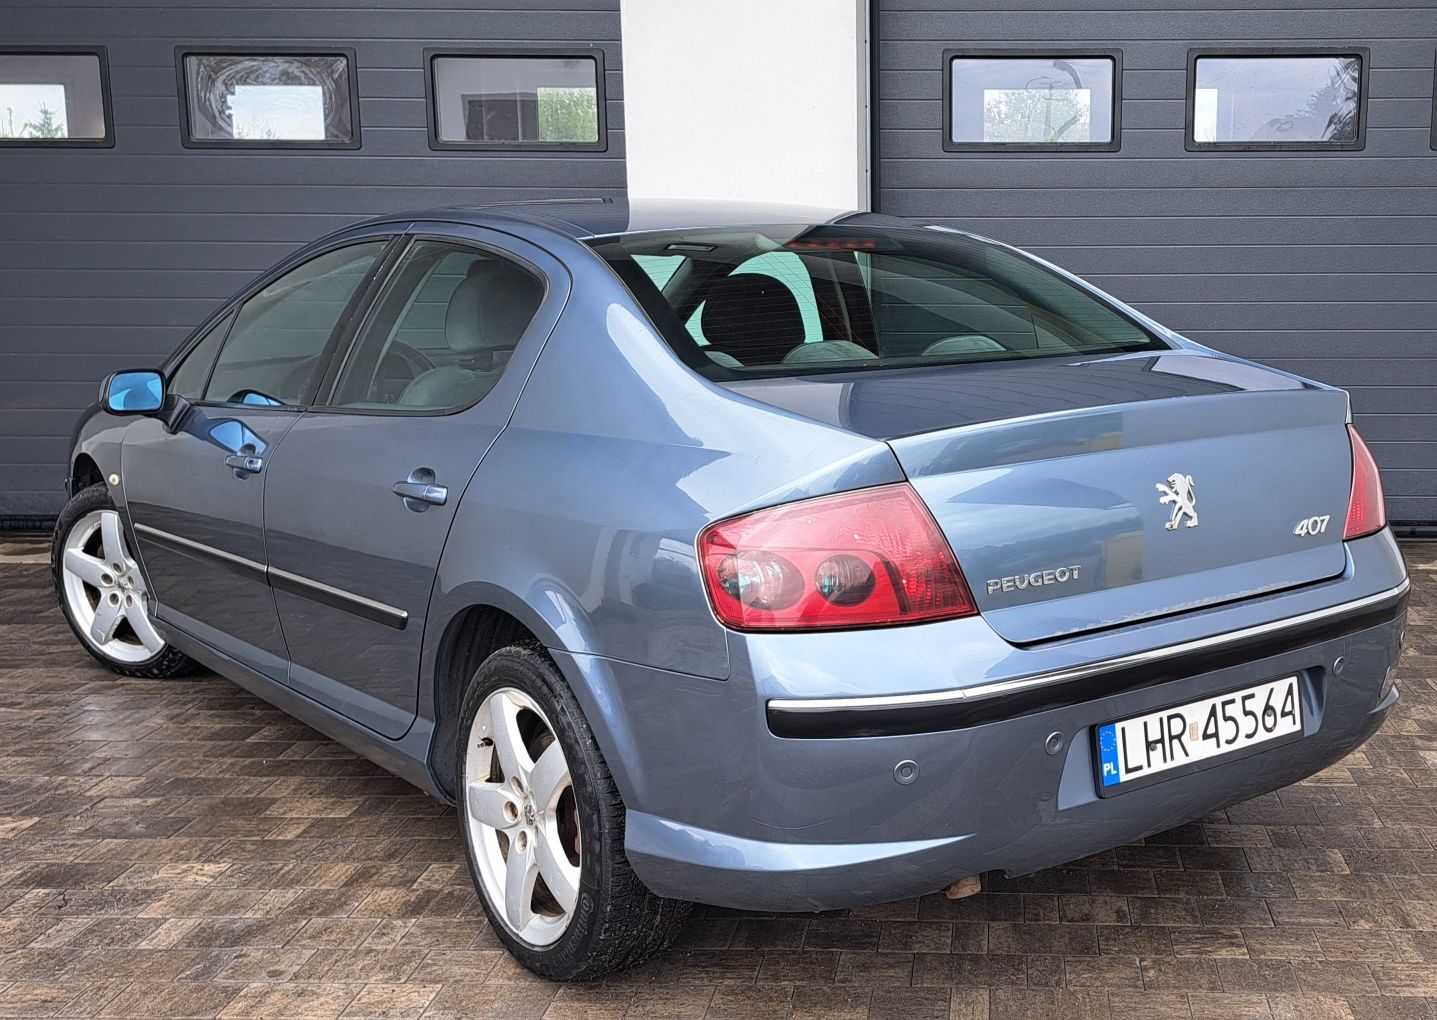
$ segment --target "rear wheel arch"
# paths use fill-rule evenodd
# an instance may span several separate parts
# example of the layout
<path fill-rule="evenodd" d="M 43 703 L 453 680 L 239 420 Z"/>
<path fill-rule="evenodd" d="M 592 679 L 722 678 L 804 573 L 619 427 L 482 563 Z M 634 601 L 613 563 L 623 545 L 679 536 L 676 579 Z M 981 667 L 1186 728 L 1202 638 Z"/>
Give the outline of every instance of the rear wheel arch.
<path fill-rule="evenodd" d="M 429 766 L 436 783 L 445 794 L 452 797 L 458 786 L 457 777 L 453 774 L 454 752 L 463 701 L 469 682 L 485 659 L 498 650 L 519 643 L 543 644 L 532 630 L 511 613 L 491 604 L 475 604 L 460 610 L 449 621 L 444 630 L 435 660 L 433 687 L 434 736 L 429 751 Z"/>

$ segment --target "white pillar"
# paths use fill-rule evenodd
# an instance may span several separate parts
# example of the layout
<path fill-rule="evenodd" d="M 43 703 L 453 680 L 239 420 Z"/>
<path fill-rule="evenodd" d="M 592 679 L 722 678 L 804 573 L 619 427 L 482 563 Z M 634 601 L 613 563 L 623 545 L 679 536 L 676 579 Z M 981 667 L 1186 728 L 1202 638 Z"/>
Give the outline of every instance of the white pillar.
<path fill-rule="evenodd" d="M 629 192 L 632 197 L 750 200 L 861 209 L 869 207 L 868 0 L 621 0 L 624 120 Z"/>

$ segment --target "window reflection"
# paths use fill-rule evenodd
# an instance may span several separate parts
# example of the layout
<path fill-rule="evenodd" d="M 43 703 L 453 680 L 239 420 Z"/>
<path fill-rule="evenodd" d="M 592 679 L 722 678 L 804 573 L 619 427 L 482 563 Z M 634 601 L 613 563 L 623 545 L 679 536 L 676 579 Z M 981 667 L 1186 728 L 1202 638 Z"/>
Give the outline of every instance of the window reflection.
<path fill-rule="evenodd" d="M 347 56 L 342 54 L 320 55 L 283 55 L 193 54 L 184 56 L 190 140 L 203 143 L 242 142 L 302 142 L 344 144 L 355 138 Z"/>
<path fill-rule="evenodd" d="M 1196 58 L 1192 104 L 1192 141 L 1198 144 L 1243 143 L 1277 144 L 1356 143 L 1359 139 L 1361 57 L 1357 55 L 1319 56 L 1203 56 Z"/>
<path fill-rule="evenodd" d="M 1043 57 L 975 56 L 950 59 L 950 142 L 965 145 L 1040 145 L 1105 144 L 1115 140 L 1113 116 L 1116 64 L 1112 57 Z"/>

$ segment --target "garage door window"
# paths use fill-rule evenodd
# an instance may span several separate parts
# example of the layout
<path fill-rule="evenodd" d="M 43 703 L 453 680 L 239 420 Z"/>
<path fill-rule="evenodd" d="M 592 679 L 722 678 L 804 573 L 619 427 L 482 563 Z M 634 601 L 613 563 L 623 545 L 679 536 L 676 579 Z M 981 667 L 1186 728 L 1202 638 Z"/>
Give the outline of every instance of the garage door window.
<path fill-rule="evenodd" d="M 952 50 L 945 52 L 945 149 L 949 151 L 992 150 L 1050 151 L 1115 151 L 1119 144 L 1121 57 L 1119 52 L 1003 51 L 975 52 Z"/>
<path fill-rule="evenodd" d="M 80 52 L 0 51 L 0 146 L 108 146 L 113 144 L 109 111 L 104 50 L 97 49 Z"/>
<path fill-rule="evenodd" d="M 442 149 L 602 150 L 606 149 L 602 55 L 596 49 L 577 52 L 512 53 L 427 51 L 431 148 Z"/>
<path fill-rule="evenodd" d="M 1366 51 L 1279 53 L 1237 53 L 1194 50 L 1190 53 L 1187 140 L 1189 150 L 1354 150 L 1363 148 Z"/>
<path fill-rule="evenodd" d="M 180 54 L 183 143 L 191 147 L 286 148 L 354 148 L 360 145 L 353 52 L 313 53 L 266 53 L 224 51 Z"/>

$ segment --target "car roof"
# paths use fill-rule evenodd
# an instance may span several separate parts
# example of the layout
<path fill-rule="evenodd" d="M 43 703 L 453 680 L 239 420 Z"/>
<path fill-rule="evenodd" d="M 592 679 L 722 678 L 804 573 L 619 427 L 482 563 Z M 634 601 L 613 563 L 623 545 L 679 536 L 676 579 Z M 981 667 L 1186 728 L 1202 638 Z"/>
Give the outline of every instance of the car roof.
<path fill-rule="evenodd" d="M 841 208 L 772 203 L 695 200 L 633 200 L 622 198 L 574 198 L 427 209 L 377 218 L 370 223 L 389 223 L 404 220 L 424 220 L 466 223 L 478 226 L 499 226 L 517 221 L 582 239 L 641 232 L 763 225 L 794 224 L 812 225 L 839 221 L 902 224 L 907 221 Z"/>

